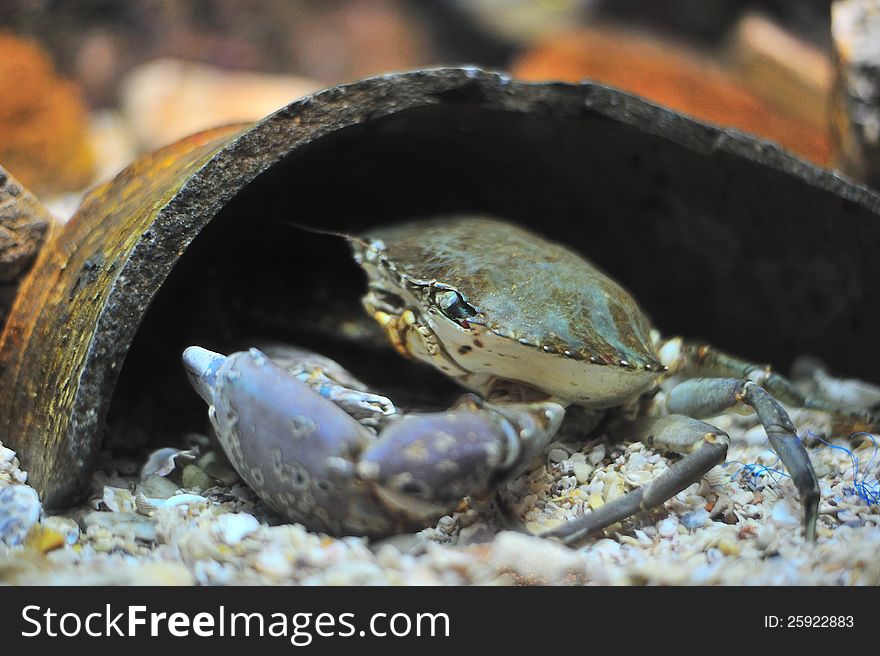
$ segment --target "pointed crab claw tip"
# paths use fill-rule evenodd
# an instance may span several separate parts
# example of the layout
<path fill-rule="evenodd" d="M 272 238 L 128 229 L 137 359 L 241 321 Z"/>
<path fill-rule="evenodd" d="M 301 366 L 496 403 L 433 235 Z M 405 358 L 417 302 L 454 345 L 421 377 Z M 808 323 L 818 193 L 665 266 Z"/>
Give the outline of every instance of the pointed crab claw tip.
<path fill-rule="evenodd" d="M 223 355 L 197 346 L 189 346 L 183 353 L 182 360 L 191 384 L 201 397 L 209 404 L 213 402 L 213 389 L 218 371 L 227 358 Z"/>

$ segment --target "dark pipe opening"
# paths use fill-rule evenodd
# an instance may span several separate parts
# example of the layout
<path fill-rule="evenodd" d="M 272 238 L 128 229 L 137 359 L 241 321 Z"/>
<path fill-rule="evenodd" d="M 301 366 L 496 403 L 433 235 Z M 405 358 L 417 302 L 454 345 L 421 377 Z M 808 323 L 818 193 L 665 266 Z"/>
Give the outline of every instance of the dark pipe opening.
<path fill-rule="evenodd" d="M 490 213 L 515 220 L 582 252 L 630 288 L 661 332 L 696 338 L 786 371 L 795 356 L 815 353 L 839 372 L 875 380 L 879 354 L 858 348 L 877 341 L 872 320 L 878 306 L 878 288 L 864 277 L 880 227 L 869 210 L 789 175 L 731 154 L 694 150 L 593 112 L 559 118 L 483 109 L 475 104 L 416 108 L 337 131 L 293 152 L 241 191 L 198 236 L 155 297 L 125 362 L 110 410 L 110 433 L 131 442 L 136 432 L 167 434 L 205 427 L 204 405 L 187 386 L 179 354 L 190 343 L 228 352 L 262 340 L 291 341 L 326 353 L 369 381 L 387 389 L 424 387 L 437 402 L 448 402 L 457 390 L 428 368 L 407 362 L 374 340 L 358 346 L 357 331 L 372 332 L 358 301 L 365 285 L 341 239 L 303 232 L 291 223 L 356 232 L 368 226 L 455 211 Z"/>

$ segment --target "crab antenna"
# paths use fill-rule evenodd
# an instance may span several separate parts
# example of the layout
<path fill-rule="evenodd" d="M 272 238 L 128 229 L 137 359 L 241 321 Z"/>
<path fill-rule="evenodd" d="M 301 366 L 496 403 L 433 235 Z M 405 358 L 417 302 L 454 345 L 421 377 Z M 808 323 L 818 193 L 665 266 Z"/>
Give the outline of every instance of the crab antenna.
<path fill-rule="evenodd" d="M 336 237 L 341 238 L 352 244 L 356 244 L 365 248 L 369 246 L 369 241 L 355 235 L 339 231 L 315 228 L 293 221 L 274 218 L 271 221 L 302 230 L 310 233 Z"/>

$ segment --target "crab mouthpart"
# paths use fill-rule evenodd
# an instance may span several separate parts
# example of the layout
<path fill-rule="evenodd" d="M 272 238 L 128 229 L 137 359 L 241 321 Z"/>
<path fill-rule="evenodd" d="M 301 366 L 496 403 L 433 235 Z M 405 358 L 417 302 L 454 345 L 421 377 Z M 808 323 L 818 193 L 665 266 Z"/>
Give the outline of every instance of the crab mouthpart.
<path fill-rule="evenodd" d="M 209 404 L 213 404 L 213 390 L 216 384 L 217 372 L 228 358 L 223 355 L 198 346 L 190 346 L 184 350 L 182 357 L 183 363 L 190 383 L 200 396 Z"/>

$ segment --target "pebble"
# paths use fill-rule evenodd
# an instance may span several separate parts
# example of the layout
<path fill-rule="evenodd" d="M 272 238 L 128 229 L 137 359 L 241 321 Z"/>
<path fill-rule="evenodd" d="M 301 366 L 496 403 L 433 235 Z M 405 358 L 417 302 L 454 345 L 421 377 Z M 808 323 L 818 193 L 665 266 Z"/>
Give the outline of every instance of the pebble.
<path fill-rule="evenodd" d="M 678 530 L 678 521 L 672 517 L 668 517 L 662 520 L 661 520 L 657 527 L 659 535 L 663 537 L 669 538 L 675 535 Z"/>
<path fill-rule="evenodd" d="M 199 467 L 193 464 L 189 464 L 184 467 L 182 474 L 182 483 L 184 488 L 202 491 L 214 486 L 216 481 Z"/>
<path fill-rule="evenodd" d="M 52 516 L 44 518 L 41 522 L 41 526 L 45 528 L 59 533 L 63 538 L 66 544 L 73 545 L 79 540 L 80 534 L 80 527 L 75 521 L 67 517 L 59 516 Z"/>
<path fill-rule="evenodd" d="M 491 563 L 494 568 L 501 571 L 511 571 L 521 578 L 520 582 L 528 584 L 538 584 L 562 580 L 568 575 L 576 576 L 584 573 L 584 562 L 578 552 L 555 542 L 512 531 L 506 531 L 498 534 L 493 545 L 491 556 Z"/>
<path fill-rule="evenodd" d="M 238 544 L 246 537 L 259 529 L 260 523 L 254 516 L 247 513 L 230 513 L 220 516 L 214 523 L 212 528 L 217 537 L 227 544 L 231 546 Z"/>
<path fill-rule="evenodd" d="M 26 485 L 12 484 L 0 490 L 0 542 L 10 545 L 21 544 L 25 539 L 29 531 L 38 521 L 42 510 L 38 495 L 34 489 Z"/>
<path fill-rule="evenodd" d="M 605 503 L 603 498 L 601 494 L 597 493 L 590 493 L 588 496 L 588 504 L 590 508 L 595 509 L 601 507 Z"/>
<path fill-rule="evenodd" d="M 605 480 L 604 498 L 606 502 L 620 496 L 624 493 L 624 478 L 614 473 L 607 473 Z"/>
<path fill-rule="evenodd" d="M 628 471 L 624 476 L 626 482 L 635 487 L 638 487 L 650 483 L 654 477 L 652 473 L 646 470 L 638 470 L 634 471 Z"/>
<path fill-rule="evenodd" d="M 585 484 L 589 483 L 592 474 L 594 470 L 593 466 L 583 461 L 573 461 L 573 473 L 579 484 Z"/>
<path fill-rule="evenodd" d="M 166 499 L 175 495 L 179 489 L 179 486 L 169 479 L 157 474 L 151 474 L 136 487 L 136 496 L 141 493 L 144 497 L 154 499 Z"/>
<path fill-rule="evenodd" d="M 732 556 L 738 556 L 740 553 L 740 549 L 735 539 L 725 536 L 720 539 L 716 547 L 725 555 Z"/>
<path fill-rule="evenodd" d="M 21 470 L 19 461 L 14 451 L 4 446 L 0 443 L 0 490 L 12 484 L 24 484 L 27 479 L 27 473 Z"/>
<path fill-rule="evenodd" d="M 563 449 L 559 448 L 553 448 L 548 453 L 548 458 L 551 463 L 559 463 L 563 461 L 568 459 L 568 452 Z"/>
<path fill-rule="evenodd" d="M 838 512 L 837 519 L 841 524 L 852 527 L 858 527 L 862 525 L 861 517 L 849 509 L 845 509 Z"/>
<path fill-rule="evenodd" d="M 199 63 L 175 59 L 160 58 L 151 60 L 129 71 L 120 85 L 121 104 L 125 117 L 135 132 L 139 143 L 145 150 L 149 151 L 201 130 L 238 122 L 257 120 L 286 105 L 294 99 L 320 89 L 323 85 L 307 78 L 251 72 L 235 72 Z"/>
<path fill-rule="evenodd" d="M 771 513 L 771 520 L 776 526 L 789 528 L 798 527 L 801 520 L 799 514 L 796 514 L 790 502 L 786 499 L 780 499 L 773 505 Z"/>
<path fill-rule="evenodd" d="M 254 562 L 254 568 L 258 571 L 265 573 L 277 578 L 285 578 L 291 575 L 293 571 L 293 565 L 287 557 L 282 549 L 276 547 L 260 551 Z"/>
<path fill-rule="evenodd" d="M 706 523 L 710 521 L 709 513 L 704 508 L 700 507 L 692 511 L 688 512 L 681 517 L 681 524 L 686 528 L 691 530 L 701 528 L 706 525 Z"/>
<path fill-rule="evenodd" d="M 131 512 L 135 510 L 135 499 L 131 492 L 127 489 L 104 486 L 102 499 L 105 506 L 112 512 Z"/>
<path fill-rule="evenodd" d="M 687 494 L 685 497 L 685 503 L 689 506 L 693 508 L 700 508 L 705 509 L 706 503 L 706 498 L 698 494 Z"/>
<path fill-rule="evenodd" d="M 208 498 L 195 494 L 175 494 L 186 463 L 178 462 L 172 479 L 159 476 L 138 482 L 135 468 L 114 467 L 117 473 L 95 473 L 92 502 L 104 507 L 104 494 L 120 511 L 88 513 L 82 508 L 31 527 L 22 546 L 0 549 L 0 581 L 125 583 L 137 580 L 149 584 L 171 579 L 202 584 L 346 583 L 446 585 L 536 583 L 651 584 L 676 582 L 680 584 L 880 584 L 880 567 L 873 565 L 880 542 L 880 510 L 853 496 L 850 462 L 835 452 L 814 445 L 809 452 L 822 475 L 823 513 L 816 531 L 821 539 L 811 546 L 803 542 L 801 508 L 791 481 L 766 479 L 757 493 L 742 478 L 730 479 L 737 467 L 715 468 L 719 485 L 713 489 L 705 477 L 665 503 L 661 512 L 647 513 L 584 541 L 577 550 L 522 534 L 501 532 L 493 515 L 468 507 L 415 534 L 374 542 L 359 538 L 333 538 L 309 532 L 298 524 L 266 525 L 274 517 L 238 479 L 231 487 L 219 486 Z M 551 528 L 605 503 L 605 498 L 668 469 L 669 459 L 641 444 L 622 444 L 613 448 L 597 443 L 574 453 L 555 442 L 548 447 L 570 455 L 553 466 L 540 466 L 510 484 L 505 495 L 511 507 L 533 532 Z M 729 460 L 770 465 L 765 444 L 749 447 L 739 437 L 748 424 L 736 424 Z M 136 482 L 139 511 L 150 505 L 147 516 L 131 521 L 125 505 Z M 14 454 L 0 449 L 0 490 L 8 483 Z M 207 474 L 212 461 L 206 454 L 194 463 Z M 71 519 L 82 515 L 83 533 Z M 163 492 L 147 499 L 142 491 Z M 711 521 L 716 512 L 726 521 Z"/>
<path fill-rule="evenodd" d="M 222 485 L 231 486 L 239 480 L 238 474 L 225 458 L 216 451 L 210 451 L 196 461 L 196 465 L 203 470 L 206 474 L 220 482 Z"/>
<path fill-rule="evenodd" d="M 736 504 L 743 506 L 751 503 L 755 495 L 749 490 L 739 490 L 730 496 L 731 500 Z"/>

